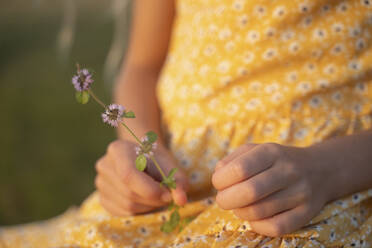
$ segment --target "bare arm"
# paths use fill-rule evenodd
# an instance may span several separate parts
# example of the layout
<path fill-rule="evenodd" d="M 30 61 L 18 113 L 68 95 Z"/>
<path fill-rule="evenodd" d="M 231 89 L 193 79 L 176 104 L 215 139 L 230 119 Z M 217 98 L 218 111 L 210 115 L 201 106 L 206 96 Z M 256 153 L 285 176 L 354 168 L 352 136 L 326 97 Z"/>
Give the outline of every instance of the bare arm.
<path fill-rule="evenodd" d="M 372 130 L 368 130 L 352 135 L 331 139 L 315 145 L 309 148 L 317 159 L 317 163 L 325 169 L 328 168 L 329 195 L 328 200 L 333 200 L 352 193 L 370 188 L 372 188 Z"/>
<path fill-rule="evenodd" d="M 156 0 L 138 0 L 134 2 L 130 42 L 128 52 L 118 81 L 114 90 L 114 97 L 116 102 L 135 112 L 137 118 L 130 120 L 126 120 L 127 124 L 134 129 L 139 136 L 143 136 L 145 132 L 151 130 L 160 134 L 160 130 L 159 109 L 156 97 L 156 85 L 158 77 L 166 56 L 170 37 L 174 14 L 174 4 L 173 0 L 163 0 L 161 4 Z M 118 137 L 126 139 L 133 139 L 121 130 Z"/>

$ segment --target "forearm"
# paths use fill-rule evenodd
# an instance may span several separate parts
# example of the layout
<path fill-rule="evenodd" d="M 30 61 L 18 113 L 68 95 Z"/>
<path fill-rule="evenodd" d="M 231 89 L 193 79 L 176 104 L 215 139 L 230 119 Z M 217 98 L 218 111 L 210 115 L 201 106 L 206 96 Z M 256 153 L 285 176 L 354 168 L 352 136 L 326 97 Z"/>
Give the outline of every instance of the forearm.
<path fill-rule="evenodd" d="M 123 71 L 118 81 L 114 90 L 114 94 L 115 102 L 123 105 L 128 110 L 132 110 L 137 117 L 133 119 L 125 119 L 125 123 L 140 137 L 143 137 L 146 132 L 151 130 L 159 134 L 160 134 L 160 113 L 156 97 L 156 83 L 158 79 L 159 69 L 151 68 L 142 68 L 128 65 Z M 123 139 L 135 140 L 133 138 L 123 127 L 118 127 L 118 136 Z"/>
<path fill-rule="evenodd" d="M 328 185 L 329 195 L 328 199 L 333 200 L 349 194 L 367 189 L 372 187 L 372 130 L 368 130 L 353 135 L 334 138 L 312 146 L 309 149 L 314 157 L 319 166 L 323 167 L 329 176 Z"/>

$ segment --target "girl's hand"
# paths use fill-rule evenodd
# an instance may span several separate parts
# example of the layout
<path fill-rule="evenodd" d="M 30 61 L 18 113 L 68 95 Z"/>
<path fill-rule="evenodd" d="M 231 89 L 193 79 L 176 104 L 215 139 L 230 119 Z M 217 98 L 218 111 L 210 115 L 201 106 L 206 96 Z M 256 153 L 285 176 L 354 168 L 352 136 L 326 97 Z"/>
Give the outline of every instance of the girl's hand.
<path fill-rule="evenodd" d="M 129 141 L 117 140 L 110 144 L 105 155 L 97 161 L 96 165 L 97 175 L 95 181 L 96 186 L 99 193 L 101 204 L 107 211 L 116 216 L 125 216 L 148 212 L 165 205 L 174 200 L 177 205 L 184 205 L 187 201 L 186 191 L 187 187 L 187 179 L 179 169 L 175 175 L 177 188 L 171 192 L 160 184 L 161 179 L 160 175 L 153 164 L 148 161 L 148 166 L 145 172 L 138 171 L 134 163 L 136 158 L 135 149 L 136 144 Z M 169 152 L 159 144 L 155 151 L 155 157 L 166 174 L 175 166 L 175 162 Z"/>
<path fill-rule="evenodd" d="M 233 210 L 235 215 L 250 222 L 252 229 L 258 233 L 270 236 L 278 236 L 295 231 L 309 222 L 322 208 L 329 199 L 330 186 L 327 179 L 331 175 L 326 166 L 319 166 L 311 152 L 306 148 L 289 147 L 268 143 L 259 145 L 250 144 L 242 146 L 219 162 L 213 175 L 212 182 L 218 192 L 216 200 L 220 207 L 227 210 Z"/>

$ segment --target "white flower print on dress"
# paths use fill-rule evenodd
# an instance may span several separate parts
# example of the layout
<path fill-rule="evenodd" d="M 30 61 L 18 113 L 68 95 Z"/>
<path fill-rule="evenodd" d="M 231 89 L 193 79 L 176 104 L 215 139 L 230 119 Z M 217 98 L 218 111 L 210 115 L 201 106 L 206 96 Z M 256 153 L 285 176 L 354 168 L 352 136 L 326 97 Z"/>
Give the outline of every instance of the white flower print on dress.
<path fill-rule="evenodd" d="M 318 40 L 322 40 L 326 38 L 327 36 L 327 31 L 323 29 L 317 28 L 313 31 L 313 39 Z"/>
<path fill-rule="evenodd" d="M 317 108 L 322 104 L 322 100 L 320 96 L 314 96 L 311 98 L 309 103 L 312 108 Z"/>
<path fill-rule="evenodd" d="M 210 68 L 209 66 L 205 64 L 206 65 L 202 65 L 199 70 L 198 74 L 202 76 L 208 75 L 207 74 L 210 69 Z"/>
<path fill-rule="evenodd" d="M 235 0 L 233 3 L 233 9 L 237 11 L 242 11 L 244 7 L 244 1 L 240 0 Z"/>
<path fill-rule="evenodd" d="M 311 83 L 309 82 L 300 82 L 297 87 L 296 89 L 298 89 L 296 90 L 304 94 L 310 91 L 312 87 L 311 88 Z"/>
<path fill-rule="evenodd" d="M 365 7 L 372 7 L 372 1 L 370 0 L 360 0 L 361 4 Z"/>
<path fill-rule="evenodd" d="M 260 33 L 259 32 L 255 30 L 251 30 L 250 32 L 249 30 L 246 36 L 246 41 L 250 43 L 257 43 L 255 42 L 259 41 L 260 37 Z"/>
<path fill-rule="evenodd" d="M 273 37 L 276 33 L 276 29 L 272 27 L 268 27 L 264 32 L 267 37 Z"/>
<path fill-rule="evenodd" d="M 337 43 L 339 44 L 334 45 L 332 49 L 331 50 L 331 54 L 336 55 L 338 55 L 342 53 L 345 49 L 343 44 L 341 43 Z"/>
<path fill-rule="evenodd" d="M 253 110 L 257 109 L 260 105 L 261 104 L 261 100 L 258 98 L 253 98 L 249 100 L 248 101 L 245 105 L 245 109 L 248 110 Z"/>
<path fill-rule="evenodd" d="M 277 55 L 277 50 L 274 48 L 269 48 L 263 53 L 262 58 L 266 60 L 271 60 L 277 56 L 278 54 Z"/>
<path fill-rule="evenodd" d="M 231 36 L 231 34 L 232 34 L 230 29 L 226 28 L 222 29 L 219 33 L 218 37 L 220 38 L 218 39 L 225 40 Z"/>
<path fill-rule="evenodd" d="M 287 11 L 285 7 L 283 6 L 278 6 L 274 9 L 273 13 L 273 17 L 277 18 L 281 18 L 285 16 Z"/>
<path fill-rule="evenodd" d="M 245 27 L 247 25 L 248 21 L 248 17 L 245 13 L 244 15 L 238 16 L 237 20 L 238 26 L 243 27 Z"/>
<path fill-rule="evenodd" d="M 254 59 L 255 56 L 254 55 L 252 52 L 247 51 L 245 52 L 244 53 L 243 58 L 243 62 L 246 64 L 250 64 Z"/>
<path fill-rule="evenodd" d="M 302 19 L 301 23 L 302 27 L 303 27 L 305 28 L 310 26 L 313 21 L 313 20 L 312 16 L 306 16 L 306 17 Z"/>
<path fill-rule="evenodd" d="M 292 42 L 289 46 L 289 51 L 292 53 L 297 53 L 299 51 L 300 47 L 299 43 L 295 41 L 296 42 Z"/>
<path fill-rule="evenodd" d="M 230 61 L 225 60 L 225 61 L 220 62 L 218 65 L 217 70 L 222 73 L 226 73 L 228 72 L 230 68 L 230 63 L 231 65 Z"/>
<path fill-rule="evenodd" d="M 254 8 L 254 14 L 260 17 L 263 17 L 266 13 L 266 7 L 262 5 L 256 5 Z"/>
<path fill-rule="evenodd" d="M 341 23 L 336 23 L 332 25 L 332 29 L 334 33 L 341 33 L 344 29 L 344 25 Z"/>

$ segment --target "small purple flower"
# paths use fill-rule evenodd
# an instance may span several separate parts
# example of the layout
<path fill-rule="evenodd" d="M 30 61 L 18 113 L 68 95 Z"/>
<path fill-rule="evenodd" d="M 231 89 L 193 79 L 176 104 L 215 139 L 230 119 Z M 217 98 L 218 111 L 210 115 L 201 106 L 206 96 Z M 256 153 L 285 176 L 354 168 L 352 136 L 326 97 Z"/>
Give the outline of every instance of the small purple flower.
<path fill-rule="evenodd" d="M 153 152 L 156 149 L 157 145 L 158 144 L 149 142 L 148 137 L 146 136 L 142 138 L 141 139 L 142 146 L 140 145 L 136 146 L 135 149 L 136 155 L 142 155 L 142 154 L 148 158 L 154 155 Z"/>
<path fill-rule="evenodd" d="M 89 89 L 94 81 L 92 77 L 92 74 L 86 69 L 81 69 L 81 71 L 78 67 L 77 74 L 78 75 L 74 75 L 72 79 L 72 83 L 77 91 L 85 91 Z"/>
<path fill-rule="evenodd" d="M 108 124 L 114 127 L 117 127 L 121 120 L 124 113 L 125 108 L 121 105 L 117 104 L 110 104 L 102 114 L 101 117 L 102 115 L 103 122 Z"/>

